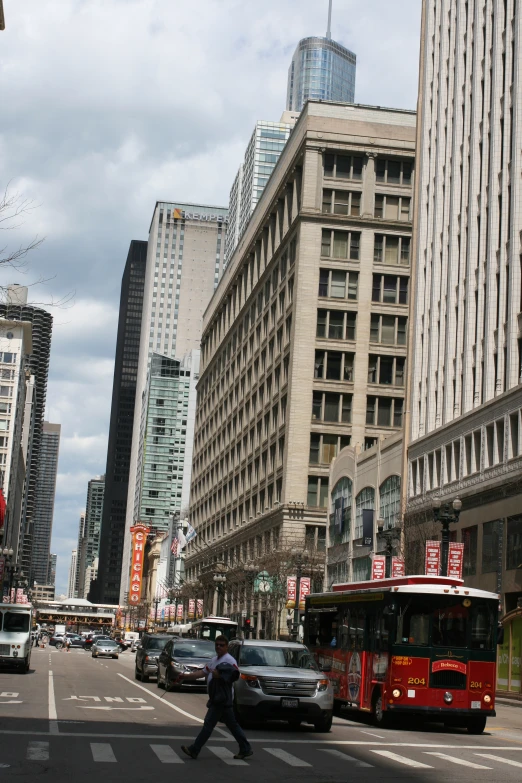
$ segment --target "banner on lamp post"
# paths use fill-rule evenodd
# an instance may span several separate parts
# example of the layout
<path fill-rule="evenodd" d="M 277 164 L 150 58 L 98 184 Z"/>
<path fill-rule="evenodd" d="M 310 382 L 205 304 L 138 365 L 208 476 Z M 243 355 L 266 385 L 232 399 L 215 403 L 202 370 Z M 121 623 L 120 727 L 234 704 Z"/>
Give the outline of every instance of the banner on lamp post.
<path fill-rule="evenodd" d="M 386 557 L 383 555 L 374 555 L 372 563 L 372 580 L 380 580 L 385 578 L 386 568 Z"/>
<path fill-rule="evenodd" d="M 462 579 L 463 567 L 464 543 L 449 542 L 448 563 L 448 569 L 447 576 L 455 578 Z"/>
<path fill-rule="evenodd" d="M 296 576 L 287 576 L 287 597 L 286 608 L 292 609 L 296 607 L 297 589 L 297 580 Z"/>
<path fill-rule="evenodd" d="M 425 565 L 425 575 L 434 575 L 438 576 L 440 574 L 441 558 L 441 541 L 426 540 Z"/>
<path fill-rule="evenodd" d="M 404 559 L 397 556 L 392 556 L 391 569 L 391 574 L 392 578 L 401 577 L 405 576 L 405 564 Z"/>
<path fill-rule="evenodd" d="M 299 609 L 304 611 L 305 607 L 305 602 L 306 596 L 310 595 L 311 587 L 311 582 L 310 577 L 301 577 L 300 581 L 299 596 Z"/>
<path fill-rule="evenodd" d="M 183 619 L 183 604 L 178 604 L 177 607 L 177 619 L 179 620 Z"/>
<path fill-rule="evenodd" d="M 203 616 L 203 599 L 197 599 L 196 602 L 196 612 L 197 618 L 202 618 Z"/>

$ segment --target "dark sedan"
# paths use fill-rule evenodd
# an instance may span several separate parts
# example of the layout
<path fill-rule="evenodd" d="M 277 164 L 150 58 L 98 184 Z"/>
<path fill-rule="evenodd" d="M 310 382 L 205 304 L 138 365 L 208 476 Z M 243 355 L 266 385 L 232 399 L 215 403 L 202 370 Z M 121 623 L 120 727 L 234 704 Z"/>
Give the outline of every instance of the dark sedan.
<path fill-rule="evenodd" d="M 97 634 L 92 636 L 88 637 L 84 640 L 83 647 L 86 650 L 90 650 L 95 642 L 99 640 L 111 640 L 111 637 L 107 635 Z"/>
<path fill-rule="evenodd" d="M 50 646 L 55 646 L 58 650 L 65 646 L 65 642 L 66 638 L 69 638 L 71 643 L 71 647 L 83 647 L 84 641 L 83 637 L 77 634 L 71 633 L 66 633 L 65 635 L 61 634 L 57 636 L 52 636 L 49 642 Z"/>
<path fill-rule="evenodd" d="M 165 687 L 167 691 L 174 687 L 205 687 L 206 683 L 205 674 L 203 670 L 209 660 L 215 656 L 215 647 L 213 642 L 204 640 L 172 639 L 165 647 L 158 659 L 158 676 L 157 681 L 158 687 Z M 201 669 L 201 679 L 191 680 L 181 683 L 175 683 L 179 674 L 192 672 Z"/>

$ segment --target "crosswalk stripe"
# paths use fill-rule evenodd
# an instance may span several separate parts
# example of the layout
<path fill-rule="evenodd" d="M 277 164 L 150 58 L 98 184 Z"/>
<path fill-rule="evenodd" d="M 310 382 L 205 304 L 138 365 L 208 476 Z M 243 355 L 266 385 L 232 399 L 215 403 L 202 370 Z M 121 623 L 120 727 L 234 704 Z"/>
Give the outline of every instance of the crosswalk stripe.
<path fill-rule="evenodd" d="M 150 746 L 152 750 L 159 760 L 163 763 L 179 763 L 183 764 L 184 762 L 173 750 L 170 746 L 166 745 L 152 744 Z"/>
<path fill-rule="evenodd" d="M 475 753 L 474 755 L 496 761 L 513 766 L 518 767 L 522 767 L 522 763 L 511 759 L 504 758 L 490 754 L 479 753 Z"/>
<path fill-rule="evenodd" d="M 45 761 L 49 759 L 49 743 L 47 742 L 32 741 L 28 743 L 27 754 L 27 760 L 41 761 Z"/>
<path fill-rule="evenodd" d="M 248 766 L 247 762 L 239 759 L 234 759 L 233 756 L 234 754 L 228 749 L 224 747 L 218 746 L 208 746 L 208 749 L 212 752 L 228 765 L 239 766 Z"/>
<path fill-rule="evenodd" d="M 372 750 L 371 752 L 390 759 L 399 763 L 403 764 L 407 766 L 418 768 L 427 768 L 432 769 L 433 767 L 429 765 L 413 760 L 390 751 L 382 750 Z"/>
<path fill-rule="evenodd" d="M 264 748 L 265 751 L 278 758 L 291 766 L 296 767 L 311 767 L 312 765 L 285 751 L 281 749 L 277 748 Z"/>
<path fill-rule="evenodd" d="M 109 743 L 90 743 L 91 750 L 94 762 L 116 762 L 117 760 Z"/>
<path fill-rule="evenodd" d="M 426 752 L 425 751 L 426 755 L 434 756 L 458 765 L 464 766 L 475 769 L 492 769 L 486 766 L 474 763 L 465 759 L 451 756 L 450 755 L 438 752 Z"/>
<path fill-rule="evenodd" d="M 350 756 L 340 751 L 332 749 L 320 749 L 321 752 L 327 753 L 332 756 L 343 759 L 345 761 L 352 762 L 355 767 L 364 767 L 369 768 L 374 766 L 363 761 Z"/>

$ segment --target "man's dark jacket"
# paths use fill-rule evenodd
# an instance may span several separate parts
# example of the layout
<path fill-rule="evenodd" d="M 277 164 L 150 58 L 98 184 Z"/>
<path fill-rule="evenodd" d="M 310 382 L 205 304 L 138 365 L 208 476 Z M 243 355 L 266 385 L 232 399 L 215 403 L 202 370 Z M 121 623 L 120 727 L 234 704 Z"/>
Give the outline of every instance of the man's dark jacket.
<path fill-rule="evenodd" d="M 213 676 L 208 687 L 209 699 L 207 706 L 230 707 L 233 705 L 233 684 L 239 677 L 239 672 L 237 668 L 229 663 L 217 664 L 216 669 L 219 673 L 219 678 Z"/>

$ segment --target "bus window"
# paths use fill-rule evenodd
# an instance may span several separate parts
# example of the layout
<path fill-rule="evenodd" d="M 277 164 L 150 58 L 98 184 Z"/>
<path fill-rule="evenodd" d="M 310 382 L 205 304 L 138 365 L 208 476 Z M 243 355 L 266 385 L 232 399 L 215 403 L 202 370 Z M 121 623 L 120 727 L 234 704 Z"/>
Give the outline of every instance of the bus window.
<path fill-rule="evenodd" d="M 311 612 L 309 614 L 308 643 L 312 646 L 330 646 L 335 639 L 334 647 L 339 646 L 337 634 L 338 632 L 338 614 L 336 609 L 331 611 Z"/>
<path fill-rule="evenodd" d="M 366 616 L 366 613 L 364 609 L 358 609 L 357 612 L 352 614 L 353 619 L 354 617 L 355 633 L 355 649 L 360 651 L 364 649 L 364 632 Z"/>
<path fill-rule="evenodd" d="M 414 607 L 407 606 L 402 614 L 398 616 L 397 637 L 397 642 L 404 644 L 411 644 L 423 646 L 428 645 L 429 639 L 429 624 L 430 616 L 427 612 L 423 612 L 419 607 Z"/>
<path fill-rule="evenodd" d="M 351 649 L 350 642 L 350 629 L 349 625 L 350 621 L 350 609 L 346 607 L 341 610 L 339 624 L 339 646 L 343 649 Z"/>
<path fill-rule="evenodd" d="M 472 649 L 482 649 L 489 650 L 493 649 L 493 633 L 495 624 L 491 607 L 485 604 L 475 604 L 471 610 L 471 638 L 470 645 Z"/>
<path fill-rule="evenodd" d="M 375 620 L 375 650 L 379 652 L 386 652 L 389 648 L 389 631 L 384 617 L 380 613 Z"/>
<path fill-rule="evenodd" d="M 468 610 L 459 603 L 453 605 L 436 609 L 433 613 L 432 642 L 434 646 L 453 647 L 466 647 L 467 642 L 466 638 L 467 634 Z"/>

